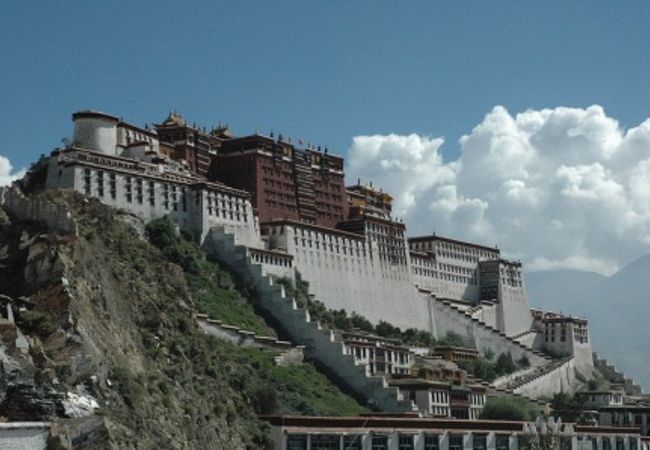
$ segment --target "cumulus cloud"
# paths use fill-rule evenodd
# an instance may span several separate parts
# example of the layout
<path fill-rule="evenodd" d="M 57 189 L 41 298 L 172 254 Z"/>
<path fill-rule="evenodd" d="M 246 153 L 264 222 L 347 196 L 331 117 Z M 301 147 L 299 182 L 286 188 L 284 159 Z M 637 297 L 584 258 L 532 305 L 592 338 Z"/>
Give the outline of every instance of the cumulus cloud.
<path fill-rule="evenodd" d="M 560 107 L 552 109 L 530 110 L 513 115 L 500 105 L 491 110 L 481 122 L 459 140 L 460 156 L 456 161 L 444 161 L 439 150 L 445 141 L 439 137 L 394 134 L 355 137 L 349 150 L 349 176 L 371 181 L 396 197 L 394 213 L 408 221 L 411 235 L 436 232 L 454 237 L 500 246 L 506 256 L 523 260 L 530 270 L 570 269 L 590 270 L 609 275 L 633 259 L 650 252 L 650 118 L 637 127 L 625 130 L 597 104 L 584 109 Z"/>
<path fill-rule="evenodd" d="M 15 180 L 21 178 L 25 173 L 24 169 L 19 170 L 18 172 L 14 172 L 12 165 L 10 161 L 7 157 L 0 155 L 0 186 L 4 186 L 11 183 Z"/>

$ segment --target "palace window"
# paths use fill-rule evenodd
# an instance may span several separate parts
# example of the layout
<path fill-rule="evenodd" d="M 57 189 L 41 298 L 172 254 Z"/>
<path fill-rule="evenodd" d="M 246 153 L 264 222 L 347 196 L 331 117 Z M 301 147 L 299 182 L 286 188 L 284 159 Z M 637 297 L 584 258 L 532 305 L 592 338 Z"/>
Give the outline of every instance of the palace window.
<path fill-rule="evenodd" d="M 337 435 L 331 435 L 324 434 L 320 435 L 311 435 L 311 450 L 338 450 L 340 447 L 340 437 Z"/>
<path fill-rule="evenodd" d="M 137 178 L 136 181 L 136 186 L 137 200 L 139 204 L 143 204 L 143 181 L 141 178 Z"/>
<path fill-rule="evenodd" d="M 401 433 L 398 437 L 398 450 L 414 450 L 414 436 L 409 434 L 405 435 Z"/>
<path fill-rule="evenodd" d="M 126 200 L 127 202 L 131 203 L 133 199 L 132 196 L 132 178 L 130 177 L 126 177 L 126 190 L 125 194 Z"/>
<path fill-rule="evenodd" d="M 164 203 L 163 201 L 164 207 L 165 209 L 169 209 L 169 185 L 165 184 L 163 186 L 163 197 Z"/>
<path fill-rule="evenodd" d="M 84 191 L 86 195 L 91 195 L 92 190 L 91 189 L 91 170 L 86 168 L 85 170 L 84 168 Z"/>
<path fill-rule="evenodd" d="M 510 443 L 509 445 L 510 438 L 509 435 L 497 435 L 496 438 L 496 450 L 509 450 Z"/>
<path fill-rule="evenodd" d="M 451 434 L 449 437 L 449 450 L 463 450 L 463 435 L 455 434 Z"/>
<path fill-rule="evenodd" d="M 176 186 L 172 186 L 172 209 L 175 211 L 179 210 L 178 209 L 178 205 L 177 188 Z"/>
<path fill-rule="evenodd" d="M 97 171 L 97 183 L 98 195 L 101 197 L 105 196 L 104 195 L 104 172 L 102 171 Z"/>
<path fill-rule="evenodd" d="M 439 435 L 435 434 L 427 434 L 426 436 L 425 434 L 424 450 L 439 450 Z"/>
<path fill-rule="evenodd" d="M 286 450 L 307 450 L 307 435 L 303 435 L 289 434 L 286 441 Z"/>
<path fill-rule="evenodd" d="M 373 435 L 371 439 L 371 450 L 388 450 L 388 437 L 385 435 Z"/>
<path fill-rule="evenodd" d="M 472 448 L 475 450 L 486 450 L 487 448 L 487 436 L 484 434 L 476 434 L 472 436 L 473 446 Z"/>
<path fill-rule="evenodd" d="M 362 450 L 362 435 L 358 434 L 353 435 L 345 435 L 343 438 L 343 448 L 346 450 Z"/>
<path fill-rule="evenodd" d="M 153 181 L 149 181 L 148 186 L 149 199 L 149 203 L 151 206 L 155 206 L 155 184 Z"/>
<path fill-rule="evenodd" d="M 113 200 L 117 199 L 116 198 L 116 176 L 114 173 L 110 173 L 109 176 L 109 185 L 110 195 Z"/>

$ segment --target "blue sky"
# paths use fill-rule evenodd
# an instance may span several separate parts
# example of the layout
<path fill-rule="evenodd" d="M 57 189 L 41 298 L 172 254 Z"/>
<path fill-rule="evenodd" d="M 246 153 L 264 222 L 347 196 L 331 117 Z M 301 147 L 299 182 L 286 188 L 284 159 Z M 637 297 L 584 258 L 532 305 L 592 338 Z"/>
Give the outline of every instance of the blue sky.
<path fill-rule="evenodd" d="M 86 1 L 40 2 L 1 1 L 0 5 L 0 128 L 3 136 L 0 154 L 9 157 L 15 167 L 22 167 L 59 143 L 71 130 L 70 113 L 88 107 L 116 114 L 138 124 L 160 120 L 174 107 L 190 121 L 206 125 L 221 121 L 230 123 L 237 134 L 273 130 L 345 153 L 356 135 L 413 132 L 447 138 L 442 150 L 447 160 L 457 158 L 459 136 L 470 132 L 495 105 L 504 105 L 512 112 L 562 105 L 582 107 L 597 103 L 625 126 L 635 126 L 648 116 L 650 93 L 647 84 L 650 62 L 650 7 L 647 2 L 558 1 L 554 2 L 366 2 L 356 1 L 306 2 L 90 2 Z"/>

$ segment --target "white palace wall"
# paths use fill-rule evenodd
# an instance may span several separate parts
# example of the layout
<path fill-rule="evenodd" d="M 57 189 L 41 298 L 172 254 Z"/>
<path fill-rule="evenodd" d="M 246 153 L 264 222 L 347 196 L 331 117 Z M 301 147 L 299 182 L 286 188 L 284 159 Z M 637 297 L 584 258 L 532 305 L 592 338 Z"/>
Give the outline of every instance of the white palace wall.
<path fill-rule="evenodd" d="M 295 266 L 301 277 L 310 283 L 310 292 L 330 309 L 344 309 L 349 313 L 355 312 L 364 316 L 374 323 L 385 320 L 401 328 L 418 328 L 435 334 L 434 320 L 429 298 L 420 295 L 415 288 L 408 264 L 392 264 L 389 260 L 380 260 L 378 243 L 372 242 L 368 243 L 363 236 L 332 230 L 326 232 L 307 225 L 295 223 L 271 225 L 269 231 L 269 243 L 272 248 L 282 248 L 294 256 Z"/>
<path fill-rule="evenodd" d="M 515 287 L 502 282 L 499 285 L 499 299 L 496 305 L 496 318 L 497 328 L 509 336 L 513 336 L 530 330 L 533 322 L 533 317 L 527 299 L 524 285 Z"/>
<path fill-rule="evenodd" d="M 239 243 L 260 248 L 262 244 L 259 234 L 258 224 L 249 199 L 231 189 L 208 183 L 197 183 L 190 178 L 163 172 L 157 165 L 106 156 L 86 151 L 65 151 L 51 157 L 45 186 L 56 188 L 68 188 L 92 197 L 98 198 L 107 205 L 128 211 L 147 221 L 167 215 L 182 229 L 191 233 L 202 241 L 211 227 L 219 227 L 236 235 Z"/>

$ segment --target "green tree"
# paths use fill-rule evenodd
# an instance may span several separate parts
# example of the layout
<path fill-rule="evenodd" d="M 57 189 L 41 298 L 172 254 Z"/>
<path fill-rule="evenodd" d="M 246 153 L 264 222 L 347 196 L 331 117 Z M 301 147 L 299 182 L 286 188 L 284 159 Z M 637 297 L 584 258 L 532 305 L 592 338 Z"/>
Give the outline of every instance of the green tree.
<path fill-rule="evenodd" d="M 452 331 L 448 331 L 446 335 L 439 341 L 439 345 L 444 346 L 466 347 L 465 341 L 462 336 Z"/>
<path fill-rule="evenodd" d="M 508 353 L 501 353 L 497 359 L 495 366 L 495 371 L 498 377 L 500 376 L 512 373 L 516 371 L 517 367 L 513 361 L 511 353 L 507 352 Z"/>
<path fill-rule="evenodd" d="M 564 393 L 556 393 L 551 400 L 551 407 L 553 410 L 553 416 L 561 418 L 564 422 L 580 422 L 586 406 L 584 397 L 578 396 L 574 396 Z"/>

